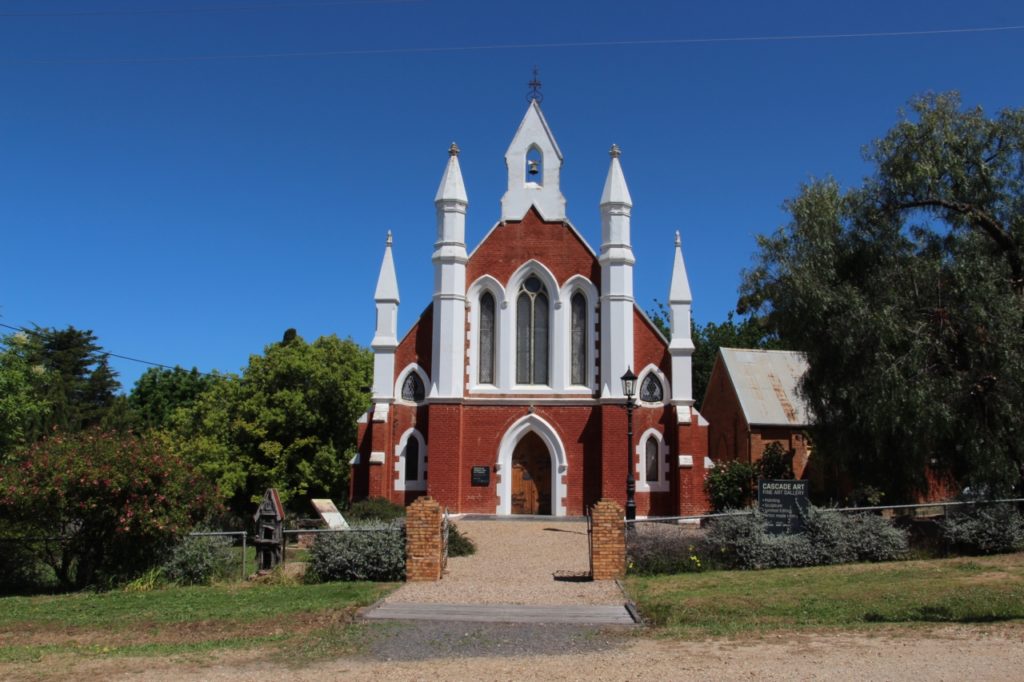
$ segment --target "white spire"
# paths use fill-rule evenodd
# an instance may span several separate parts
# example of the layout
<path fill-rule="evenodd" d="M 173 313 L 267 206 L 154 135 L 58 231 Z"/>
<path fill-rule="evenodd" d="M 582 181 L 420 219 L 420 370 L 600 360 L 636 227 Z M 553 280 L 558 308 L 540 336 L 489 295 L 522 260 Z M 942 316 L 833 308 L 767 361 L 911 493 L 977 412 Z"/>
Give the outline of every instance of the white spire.
<path fill-rule="evenodd" d="M 692 297 L 681 249 L 681 242 L 679 230 L 675 232 L 675 251 L 669 298 L 669 303 L 692 303 Z"/>
<path fill-rule="evenodd" d="M 399 301 L 398 284 L 392 254 L 392 234 L 388 230 L 384 255 L 381 265 L 375 292 L 376 322 L 375 335 L 370 344 L 374 354 L 373 405 L 373 421 L 378 422 L 387 420 L 388 406 L 394 397 L 394 376 L 395 354 L 398 345 L 397 334 L 397 312 Z"/>
<path fill-rule="evenodd" d="M 390 230 L 387 232 L 385 253 L 381 265 L 377 283 L 374 298 L 376 302 L 399 302 L 399 294 L 396 273 L 392 255 L 392 234 Z"/>
<path fill-rule="evenodd" d="M 520 221 L 532 205 L 536 208 L 546 221 L 564 220 L 566 201 L 560 190 L 560 171 L 563 161 L 562 154 L 542 113 L 537 99 L 532 99 L 505 156 L 508 175 L 508 188 L 501 201 L 503 221 Z"/>
<path fill-rule="evenodd" d="M 458 159 L 459 148 L 453 141 L 449 149 L 450 157 L 435 197 L 435 203 L 445 201 L 460 202 L 468 205 L 468 200 Z"/>
<path fill-rule="evenodd" d="M 692 407 L 694 402 L 692 392 L 692 355 L 695 348 L 692 340 L 691 327 L 691 311 L 692 297 L 681 249 L 681 240 L 678 230 L 675 234 L 674 261 L 669 296 L 671 335 L 669 346 L 672 372 L 671 382 L 672 394 L 672 403 L 676 408 L 678 423 L 690 423 L 692 419 Z"/>
<path fill-rule="evenodd" d="M 632 200 L 619 161 L 621 151 L 617 145 L 613 144 L 610 151 L 611 163 L 600 201 L 601 205 L 619 204 L 632 207 Z"/>

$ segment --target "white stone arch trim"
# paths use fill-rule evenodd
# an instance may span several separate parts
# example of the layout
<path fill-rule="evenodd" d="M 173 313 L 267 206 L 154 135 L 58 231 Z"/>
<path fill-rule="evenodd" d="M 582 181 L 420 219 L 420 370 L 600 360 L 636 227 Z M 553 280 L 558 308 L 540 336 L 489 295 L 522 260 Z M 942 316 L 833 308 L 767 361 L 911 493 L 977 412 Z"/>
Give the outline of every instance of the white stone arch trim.
<path fill-rule="evenodd" d="M 639 372 L 636 387 L 638 404 L 642 406 L 664 406 L 669 404 L 671 396 L 671 386 L 666 375 L 655 364 L 650 363 Z M 662 387 L 662 401 L 658 402 L 647 402 L 639 399 L 640 389 L 649 374 L 654 374 L 660 382 Z"/>
<path fill-rule="evenodd" d="M 405 431 L 399 441 L 394 453 L 395 469 L 397 474 L 394 485 L 395 491 L 426 491 L 427 448 L 425 439 L 420 431 L 413 426 Z M 414 480 L 405 480 L 406 446 L 410 439 L 415 439 L 418 443 L 418 457 L 419 461 L 418 472 L 418 478 Z"/>
<path fill-rule="evenodd" d="M 559 349 L 563 357 L 564 375 L 561 379 L 564 387 L 577 386 L 571 382 L 571 350 L 572 336 L 571 301 L 574 294 L 581 293 L 586 301 L 587 317 L 585 345 L 588 380 L 584 385 L 590 392 L 597 389 L 596 357 L 595 353 L 597 344 L 596 329 L 600 297 L 600 293 L 595 285 L 587 278 L 579 273 L 568 278 L 559 291 L 559 296 L 564 312 L 564 347 Z"/>
<path fill-rule="evenodd" d="M 469 330 L 467 334 L 468 347 L 467 354 L 467 374 L 469 390 L 473 391 L 479 387 L 487 390 L 506 385 L 503 373 L 504 367 L 502 363 L 501 339 L 505 324 L 502 313 L 507 306 L 505 289 L 497 279 L 490 275 L 483 275 L 474 281 L 467 290 L 467 308 L 469 312 Z M 480 309 L 479 302 L 485 292 L 489 292 L 495 297 L 495 384 L 479 384 L 478 366 L 479 362 L 479 313 Z"/>
<path fill-rule="evenodd" d="M 636 483 L 636 490 L 640 492 L 664 492 L 669 490 L 668 472 L 669 466 L 669 449 L 662 433 L 658 429 L 651 427 L 642 433 L 635 449 L 636 459 L 635 475 Z M 658 482 L 647 481 L 646 450 L 649 439 L 654 439 L 658 444 Z"/>
<path fill-rule="evenodd" d="M 530 432 L 537 434 L 548 449 L 551 461 L 552 509 L 552 516 L 565 516 L 566 485 L 563 479 L 567 474 L 567 458 L 560 436 L 551 424 L 535 414 L 528 414 L 518 420 L 507 429 L 500 443 L 495 470 L 498 476 L 497 486 L 498 498 L 496 513 L 500 515 L 511 515 L 511 476 L 512 458 L 515 448 L 523 437 Z"/>
<path fill-rule="evenodd" d="M 564 355 L 556 350 L 561 348 L 564 342 L 564 326 L 565 308 L 562 304 L 559 285 L 552 272 L 542 263 L 534 259 L 530 259 L 521 265 L 511 276 L 505 289 L 507 297 L 500 309 L 502 331 L 498 351 L 504 377 L 499 387 L 505 390 L 525 390 L 533 392 L 545 392 L 560 391 L 564 386 Z M 549 299 L 549 331 L 548 354 L 549 384 L 545 386 L 516 384 L 516 349 L 515 344 L 516 316 L 516 298 L 521 285 L 530 275 L 536 275 L 546 288 Z"/>
<path fill-rule="evenodd" d="M 406 405 L 417 405 L 425 403 L 430 391 L 430 380 L 427 374 L 421 366 L 417 363 L 409 363 L 399 372 L 394 389 L 395 403 Z M 419 375 L 424 387 L 424 400 L 418 403 L 402 399 L 402 387 L 405 380 L 411 371 Z"/>

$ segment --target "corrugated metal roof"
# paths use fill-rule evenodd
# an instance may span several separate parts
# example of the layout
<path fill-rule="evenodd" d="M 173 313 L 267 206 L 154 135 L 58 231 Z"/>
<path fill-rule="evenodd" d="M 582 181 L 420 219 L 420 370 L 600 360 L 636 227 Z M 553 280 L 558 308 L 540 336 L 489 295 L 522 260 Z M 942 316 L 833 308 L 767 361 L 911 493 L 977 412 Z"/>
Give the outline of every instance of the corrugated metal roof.
<path fill-rule="evenodd" d="M 805 403 L 797 392 L 797 384 L 809 367 L 804 356 L 801 352 L 768 350 L 720 348 L 720 352 L 729 376 L 735 389 L 748 424 L 760 425 L 807 426 L 810 422 L 809 412 Z"/>

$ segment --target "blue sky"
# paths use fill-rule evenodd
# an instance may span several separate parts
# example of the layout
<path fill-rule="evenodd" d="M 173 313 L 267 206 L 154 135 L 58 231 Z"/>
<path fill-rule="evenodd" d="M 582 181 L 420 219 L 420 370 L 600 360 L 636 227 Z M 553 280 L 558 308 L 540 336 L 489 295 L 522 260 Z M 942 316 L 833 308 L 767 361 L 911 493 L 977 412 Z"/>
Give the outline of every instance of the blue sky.
<path fill-rule="evenodd" d="M 401 296 L 400 327 L 406 331 L 430 299 L 435 194 L 452 140 L 458 141 L 469 200 L 467 243 L 473 248 L 497 220 L 505 181 L 504 152 L 525 110 L 531 68 L 540 67 L 545 113 L 566 159 L 561 179 L 570 218 L 596 250 L 600 242 L 599 201 L 611 143 L 618 143 L 632 196 L 637 301 L 646 309 L 667 295 L 674 230 L 681 230 L 698 322 L 719 321 L 734 307 L 741 270 L 751 262 L 756 237 L 786 222 L 781 205 L 809 178 L 831 174 L 849 186 L 866 174 L 860 148 L 893 125 L 900 107 L 916 93 L 957 89 L 966 103 L 990 110 L 1024 105 L 1024 30 L 935 32 L 1024 25 L 1021 2 L 810 2 L 568 1 L 497 3 L 450 0 L 335 2 L 328 0 L 0 0 L 0 323 L 93 329 L 108 351 L 173 365 L 234 372 L 291 326 L 308 340 L 332 332 L 368 345 L 374 320 L 373 291 L 387 230 L 392 229 Z M 128 388 L 146 366 L 113 359 Z M 779 38 L 881 33 L 918 34 L 863 37 Z"/>

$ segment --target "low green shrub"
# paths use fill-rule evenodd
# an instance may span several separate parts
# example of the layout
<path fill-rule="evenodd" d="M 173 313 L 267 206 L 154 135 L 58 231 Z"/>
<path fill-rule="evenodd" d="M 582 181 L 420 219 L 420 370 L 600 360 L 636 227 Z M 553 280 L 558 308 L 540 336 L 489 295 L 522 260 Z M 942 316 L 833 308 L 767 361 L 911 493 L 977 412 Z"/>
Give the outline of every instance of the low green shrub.
<path fill-rule="evenodd" d="M 956 508 L 955 512 L 951 510 L 939 524 L 941 537 L 956 553 L 979 555 L 1012 552 L 1024 549 L 1024 518 L 1011 504 L 986 504 L 980 503 Z"/>
<path fill-rule="evenodd" d="M 477 548 L 474 542 L 463 534 L 453 522 L 449 527 L 448 544 L 448 553 L 449 557 L 458 557 L 469 556 L 475 554 Z"/>
<path fill-rule="evenodd" d="M 707 567 L 707 544 L 704 538 L 676 527 L 653 524 L 641 524 L 627 533 L 627 563 L 629 572 L 642 575 L 671 574 L 704 571 Z"/>
<path fill-rule="evenodd" d="M 0 595 L 29 594 L 55 591 L 58 586 L 56 577 L 52 569 L 37 558 L 42 553 L 56 548 L 52 545 L 48 548 L 42 543 L 14 540 L 0 542 Z"/>
<path fill-rule="evenodd" d="M 772 534 L 767 532 L 763 517 L 758 512 L 714 519 L 709 526 L 707 540 L 710 549 L 709 558 L 716 565 L 724 568 L 757 569 L 837 564 L 861 561 L 870 562 L 895 560 L 906 556 L 909 546 L 907 533 L 879 516 L 864 514 L 845 515 L 839 512 L 810 507 L 807 514 L 804 532 L 797 534 Z"/>
<path fill-rule="evenodd" d="M 371 521 L 371 520 L 387 522 L 405 518 L 405 507 L 383 498 L 370 498 L 353 503 L 345 514 L 346 520 L 350 522 Z"/>
<path fill-rule="evenodd" d="M 361 522 L 352 524 L 352 531 L 318 534 L 309 552 L 306 576 L 307 582 L 352 581 L 362 580 L 379 581 L 395 581 L 405 579 L 405 530 L 404 523 Z"/>
<path fill-rule="evenodd" d="M 187 536 L 171 550 L 170 556 L 162 567 L 163 576 L 169 581 L 181 585 L 205 585 L 210 583 L 214 578 L 225 574 L 233 559 L 232 540 L 225 536 Z"/>

